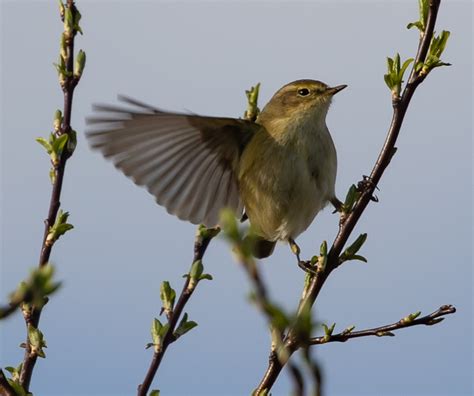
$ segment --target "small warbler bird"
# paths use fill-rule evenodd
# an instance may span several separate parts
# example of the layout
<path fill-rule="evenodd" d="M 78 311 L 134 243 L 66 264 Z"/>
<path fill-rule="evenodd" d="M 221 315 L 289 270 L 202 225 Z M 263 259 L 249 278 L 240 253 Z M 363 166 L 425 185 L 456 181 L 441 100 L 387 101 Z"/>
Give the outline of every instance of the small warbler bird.
<path fill-rule="evenodd" d="M 104 157 L 112 159 L 116 167 L 137 184 L 145 187 L 168 212 L 184 220 L 210 227 L 218 225 L 220 209 L 231 208 L 236 216 L 246 215 L 256 236 L 253 254 L 260 259 L 272 254 L 276 241 L 288 241 L 296 254 L 300 253 L 293 239 L 308 228 L 319 211 L 331 201 L 336 207 L 340 204 L 335 195 L 335 183 L 337 167 L 336 151 L 326 123 L 326 117 L 333 95 L 344 89 L 346 85 L 331 87 L 319 81 L 305 79 L 289 83 L 276 92 L 254 122 L 242 119 L 211 117 L 167 112 L 128 98 L 120 97 L 127 107 L 95 105 L 96 114 L 86 120 L 90 126 L 87 134 L 91 147 L 100 150 Z"/>

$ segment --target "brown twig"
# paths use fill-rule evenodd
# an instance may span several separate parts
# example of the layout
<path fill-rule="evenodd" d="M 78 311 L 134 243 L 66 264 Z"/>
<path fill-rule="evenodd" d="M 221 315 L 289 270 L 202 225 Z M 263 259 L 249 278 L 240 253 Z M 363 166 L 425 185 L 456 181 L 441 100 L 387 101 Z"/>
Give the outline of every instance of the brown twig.
<path fill-rule="evenodd" d="M 443 316 L 455 313 L 456 311 L 455 307 L 451 305 L 443 305 L 437 310 L 428 315 L 412 320 L 406 319 L 402 319 L 395 323 L 374 328 L 358 331 L 343 332 L 328 336 L 315 337 L 310 339 L 310 345 L 317 345 L 332 342 L 345 342 L 350 339 L 371 336 L 375 336 L 379 337 L 384 336 L 394 336 L 393 331 L 409 327 L 420 325 L 430 326 L 438 323 L 444 320 Z"/>
<path fill-rule="evenodd" d="M 16 396 L 17 394 L 8 381 L 2 370 L 0 368 L 0 395 L 3 396 Z"/>
<path fill-rule="evenodd" d="M 72 153 L 69 153 L 66 146 L 57 164 L 53 164 L 54 178 L 47 218 L 45 221 L 45 227 L 38 265 L 43 268 L 48 262 L 51 254 L 53 243 L 47 243 L 47 237 L 50 229 L 55 222 L 60 206 L 60 200 L 65 170 L 67 161 Z M 71 125 L 72 103 L 74 90 L 79 81 L 80 77 L 74 76 L 74 39 L 77 32 L 74 28 L 73 32 L 66 42 L 66 54 L 65 66 L 67 73 L 61 85 L 64 97 L 63 120 L 58 135 L 68 134 L 71 138 Z M 25 352 L 20 378 L 20 383 L 26 391 L 28 391 L 34 367 L 38 356 L 32 352 L 28 337 L 27 336 Z M 42 309 L 33 307 L 31 311 L 24 315 L 26 326 L 32 326 L 37 328 L 40 320 Z M 78 13 L 73 0 L 67 0 L 66 7 L 70 9 L 73 17 Z"/>
<path fill-rule="evenodd" d="M 192 295 L 196 287 L 190 287 L 190 282 L 191 278 L 188 276 L 185 281 L 181 292 L 177 302 L 173 310 L 167 313 L 167 316 L 169 328 L 164 336 L 160 350 L 154 352 L 152 360 L 142 383 L 138 386 L 137 393 L 138 396 L 146 396 L 149 390 L 153 380 L 169 345 L 173 343 L 176 339 L 174 332 L 186 304 Z M 193 263 L 202 259 L 210 242 L 214 236 L 216 236 L 219 230 L 215 228 L 215 232 L 204 234 L 198 232 L 194 246 L 194 252 Z"/>
<path fill-rule="evenodd" d="M 321 289 L 331 272 L 340 265 L 339 257 L 352 232 L 371 199 L 378 184 L 396 149 L 395 145 L 408 107 L 412 97 L 418 85 L 424 80 L 425 76 L 416 71 L 416 65 L 425 61 L 433 35 L 436 20 L 441 0 L 431 0 L 425 30 L 420 36 L 419 44 L 414 64 L 407 83 L 400 98 L 393 98 L 393 114 L 391 124 L 385 141 L 378 158 L 369 177 L 360 182 L 361 194 L 353 209 L 340 225 L 338 233 L 329 251 L 326 268 L 316 276 L 313 276 L 309 286 L 305 288 L 304 295 L 300 302 L 298 310 L 300 314 L 313 306 L 316 299 Z M 264 390 L 269 391 L 278 377 L 284 365 L 275 355 L 270 355 L 269 365 L 260 383 L 254 393 L 258 394 Z M 290 330 L 285 339 L 285 343 L 290 354 L 299 348 L 298 341 L 294 330 Z"/>

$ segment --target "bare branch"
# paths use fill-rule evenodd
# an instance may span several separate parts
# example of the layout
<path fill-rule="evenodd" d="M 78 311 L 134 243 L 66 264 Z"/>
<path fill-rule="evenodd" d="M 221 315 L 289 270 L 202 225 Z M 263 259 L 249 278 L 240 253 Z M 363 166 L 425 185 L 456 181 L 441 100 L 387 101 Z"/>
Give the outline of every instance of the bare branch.
<path fill-rule="evenodd" d="M 358 331 L 343 332 L 326 337 L 327 336 L 315 337 L 310 339 L 310 345 L 318 345 L 333 342 L 345 342 L 350 339 L 371 336 L 375 336 L 379 337 L 386 336 L 395 336 L 390 332 L 409 327 L 420 325 L 432 326 L 444 320 L 443 316 L 455 313 L 456 311 L 455 307 L 451 305 L 443 305 L 437 310 L 428 315 L 411 320 L 407 318 L 404 318 L 395 323 L 369 329 Z"/>

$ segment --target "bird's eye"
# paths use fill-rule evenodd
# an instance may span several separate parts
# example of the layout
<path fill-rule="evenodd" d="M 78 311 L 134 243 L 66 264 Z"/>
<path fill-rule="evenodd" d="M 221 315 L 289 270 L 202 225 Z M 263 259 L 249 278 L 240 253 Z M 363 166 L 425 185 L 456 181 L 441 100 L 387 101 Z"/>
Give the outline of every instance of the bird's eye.
<path fill-rule="evenodd" d="M 297 92 L 299 96 L 308 96 L 310 94 L 310 90 L 306 88 L 299 88 Z"/>

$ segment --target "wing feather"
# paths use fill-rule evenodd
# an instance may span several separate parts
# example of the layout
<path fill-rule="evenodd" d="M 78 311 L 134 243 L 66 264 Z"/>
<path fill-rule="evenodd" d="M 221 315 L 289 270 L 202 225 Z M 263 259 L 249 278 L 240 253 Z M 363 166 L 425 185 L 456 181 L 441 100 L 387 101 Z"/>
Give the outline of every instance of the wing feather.
<path fill-rule="evenodd" d="M 106 158 L 111 159 L 115 166 L 138 185 L 145 187 L 168 212 L 196 224 L 201 223 L 212 227 L 218 223 L 220 210 L 225 207 L 230 207 L 239 217 L 242 213 L 243 207 L 236 175 L 239 158 L 251 138 L 261 127 L 248 121 L 229 118 L 219 118 L 166 112 L 127 97 L 118 97 L 123 106 L 105 105 L 94 105 L 95 114 L 87 119 L 88 128 L 87 135 L 91 147 L 101 152 Z"/>

